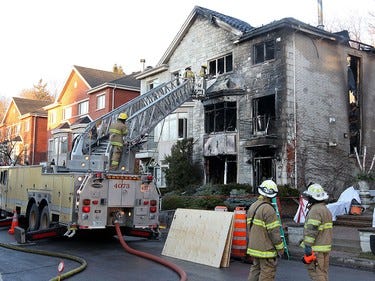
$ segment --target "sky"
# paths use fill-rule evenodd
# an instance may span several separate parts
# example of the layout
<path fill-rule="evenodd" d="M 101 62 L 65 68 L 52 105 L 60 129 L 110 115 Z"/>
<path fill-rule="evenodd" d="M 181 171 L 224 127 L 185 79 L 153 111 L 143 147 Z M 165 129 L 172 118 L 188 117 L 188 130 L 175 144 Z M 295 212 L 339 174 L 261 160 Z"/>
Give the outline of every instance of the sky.
<path fill-rule="evenodd" d="M 0 99 L 18 96 L 23 90 L 30 89 L 41 79 L 47 84 L 47 89 L 54 95 L 59 95 L 74 65 L 111 71 L 114 64 L 122 67 L 126 74 L 141 70 L 141 58 L 146 60 L 145 66 L 155 66 L 159 61 L 191 12 L 196 5 L 216 11 L 242 20 L 256 27 L 287 17 L 292 17 L 314 26 L 318 24 L 318 0 L 161 0 L 157 1 L 151 0 L 53 0 L 14 0 L 0 2 Z M 361 22 L 364 26 L 371 10 L 375 15 L 375 0 L 323 0 L 323 19 L 326 26 L 339 22 L 361 18 Z"/>

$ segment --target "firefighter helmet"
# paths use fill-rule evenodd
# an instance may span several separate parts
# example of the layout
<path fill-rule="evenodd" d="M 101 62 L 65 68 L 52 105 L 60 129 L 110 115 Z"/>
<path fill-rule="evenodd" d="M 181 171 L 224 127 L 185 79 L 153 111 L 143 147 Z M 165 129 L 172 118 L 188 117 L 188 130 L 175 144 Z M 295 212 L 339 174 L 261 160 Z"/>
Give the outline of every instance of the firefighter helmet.
<path fill-rule="evenodd" d="M 310 197 L 318 201 L 323 201 L 329 198 L 328 194 L 325 191 L 320 184 L 312 183 L 314 184 L 309 185 L 307 190 L 303 192 L 304 195 L 308 197 Z"/>
<path fill-rule="evenodd" d="M 274 198 L 277 194 L 278 193 L 278 189 L 276 184 L 274 181 L 270 180 L 264 180 L 258 188 L 258 192 L 262 195 L 270 198 Z"/>
<path fill-rule="evenodd" d="M 126 120 L 128 117 L 126 113 L 120 113 L 117 119 L 122 120 Z"/>

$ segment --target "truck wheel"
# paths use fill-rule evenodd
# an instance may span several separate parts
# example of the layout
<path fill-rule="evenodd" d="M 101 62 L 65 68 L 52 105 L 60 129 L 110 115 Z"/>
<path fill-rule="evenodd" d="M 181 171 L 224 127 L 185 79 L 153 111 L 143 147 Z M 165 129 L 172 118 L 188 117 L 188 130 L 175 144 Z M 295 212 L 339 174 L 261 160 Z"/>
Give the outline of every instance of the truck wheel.
<path fill-rule="evenodd" d="M 48 206 L 44 206 L 40 215 L 39 226 L 39 230 L 41 230 L 49 228 L 50 223 L 49 210 Z"/>
<path fill-rule="evenodd" d="M 33 231 L 38 229 L 39 225 L 39 210 L 36 204 L 34 202 L 30 209 L 28 221 L 29 226 L 28 229 L 29 231 Z"/>

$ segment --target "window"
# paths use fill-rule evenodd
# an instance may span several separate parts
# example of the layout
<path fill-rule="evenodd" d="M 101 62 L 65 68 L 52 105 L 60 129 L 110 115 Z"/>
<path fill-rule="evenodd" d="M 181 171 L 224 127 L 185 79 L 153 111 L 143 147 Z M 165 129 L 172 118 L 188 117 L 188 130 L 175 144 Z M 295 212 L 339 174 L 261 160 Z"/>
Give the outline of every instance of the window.
<path fill-rule="evenodd" d="M 104 109 L 105 107 L 105 96 L 103 93 L 102 95 L 98 95 L 97 98 L 97 110 Z"/>
<path fill-rule="evenodd" d="M 25 125 L 24 131 L 27 132 L 31 131 L 30 130 L 30 119 L 29 119 L 27 120 L 26 120 L 24 125 Z"/>
<path fill-rule="evenodd" d="M 87 114 L 88 112 L 88 108 L 89 102 L 87 101 L 85 101 L 78 104 L 78 115 L 80 115 Z"/>
<path fill-rule="evenodd" d="M 57 122 L 57 120 L 56 111 L 51 111 L 49 114 L 50 124 L 53 124 Z"/>
<path fill-rule="evenodd" d="M 160 84 L 158 77 L 157 79 L 151 80 L 147 82 L 147 89 L 150 90 L 156 87 Z"/>
<path fill-rule="evenodd" d="M 70 119 L 72 116 L 72 109 L 71 107 L 67 107 L 63 109 L 63 119 L 66 120 Z"/>
<path fill-rule="evenodd" d="M 183 138 L 183 139 L 187 138 L 187 118 L 179 118 L 178 121 L 178 138 Z"/>
<path fill-rule="evenodd" d="M 216 75 L 223 74 L 229 72 L 231 72 L 233 69 L 233 58 L 232 54 L 227 54 L 227 55 L 215 59 L 208 62 L 209 68 L 209 75 L 214 76 L 218 76 Z"/>
<path fill-rule="evenodd" d="M 274 40 L 269 40 L 271 41 L 268 41 L 257 44 L 254 45 L 254 55 L 253 53 L 254 59 L 254 64 L 262 63 L 263 62 L 274 59 L 275 57 L 275 44 Z"/>
<path fill-rule="evenodd" d="M 205 106 L 205 133 L 220 132 L 226 132 L 235 131 L 236 129 L 237 112 L 236 111 L 236 102 L 223 102 L 214 104 Z"/>
<path fill-rule="evenodd" d="M 164 141 L 174 141 L 178 139 L 179 138 L 186 138 L 187 136 L 187 113 L 175 113 L 177 114 L 172 114 L 168 116 L 155 127 L 155 131 L 154 138 L 155 142 L 158 142 L 159 140 Z"/>

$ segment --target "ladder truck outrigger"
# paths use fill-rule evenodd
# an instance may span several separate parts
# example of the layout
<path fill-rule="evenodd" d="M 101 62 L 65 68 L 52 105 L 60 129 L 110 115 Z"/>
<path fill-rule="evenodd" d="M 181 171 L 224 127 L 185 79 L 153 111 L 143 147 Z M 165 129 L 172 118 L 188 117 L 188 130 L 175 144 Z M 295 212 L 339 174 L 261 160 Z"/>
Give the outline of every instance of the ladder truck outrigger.
<path fill-rule="evenodd" d="M 88 124 L 84 131 L 73 140 L 73 147 L 65 167 L 55 166 L 51 169 L 42 165 L 24 166 L 12 166 L 0 167 L 0 206 L 2 218 L 11 217 L 16 210 L 19 219 L 20 228 L 24 230 L 26 239 L 33 240 L 56 235 L 74 236 L 78 232 L 104 230 L 114 234 L 114 225 L 118 223 L 125 235 L 155 238 L 159 235 L 159 206 L 160 193 L 151 174 L 135 174 L 135 155 L 144 139 L 156 125 L 185 102 L 198 96 L 192 80 L 180 80 L 176 79 L 162 84 L 95 120 Z M 116 121 L 118 115 L 125 111 L 128 116 L 127 123 L 128 129 L 119 169 L 115 171 L 109 170 L 109 159 L 111 147 L 109 141 L 109 128 L 112 122 Z"/>

